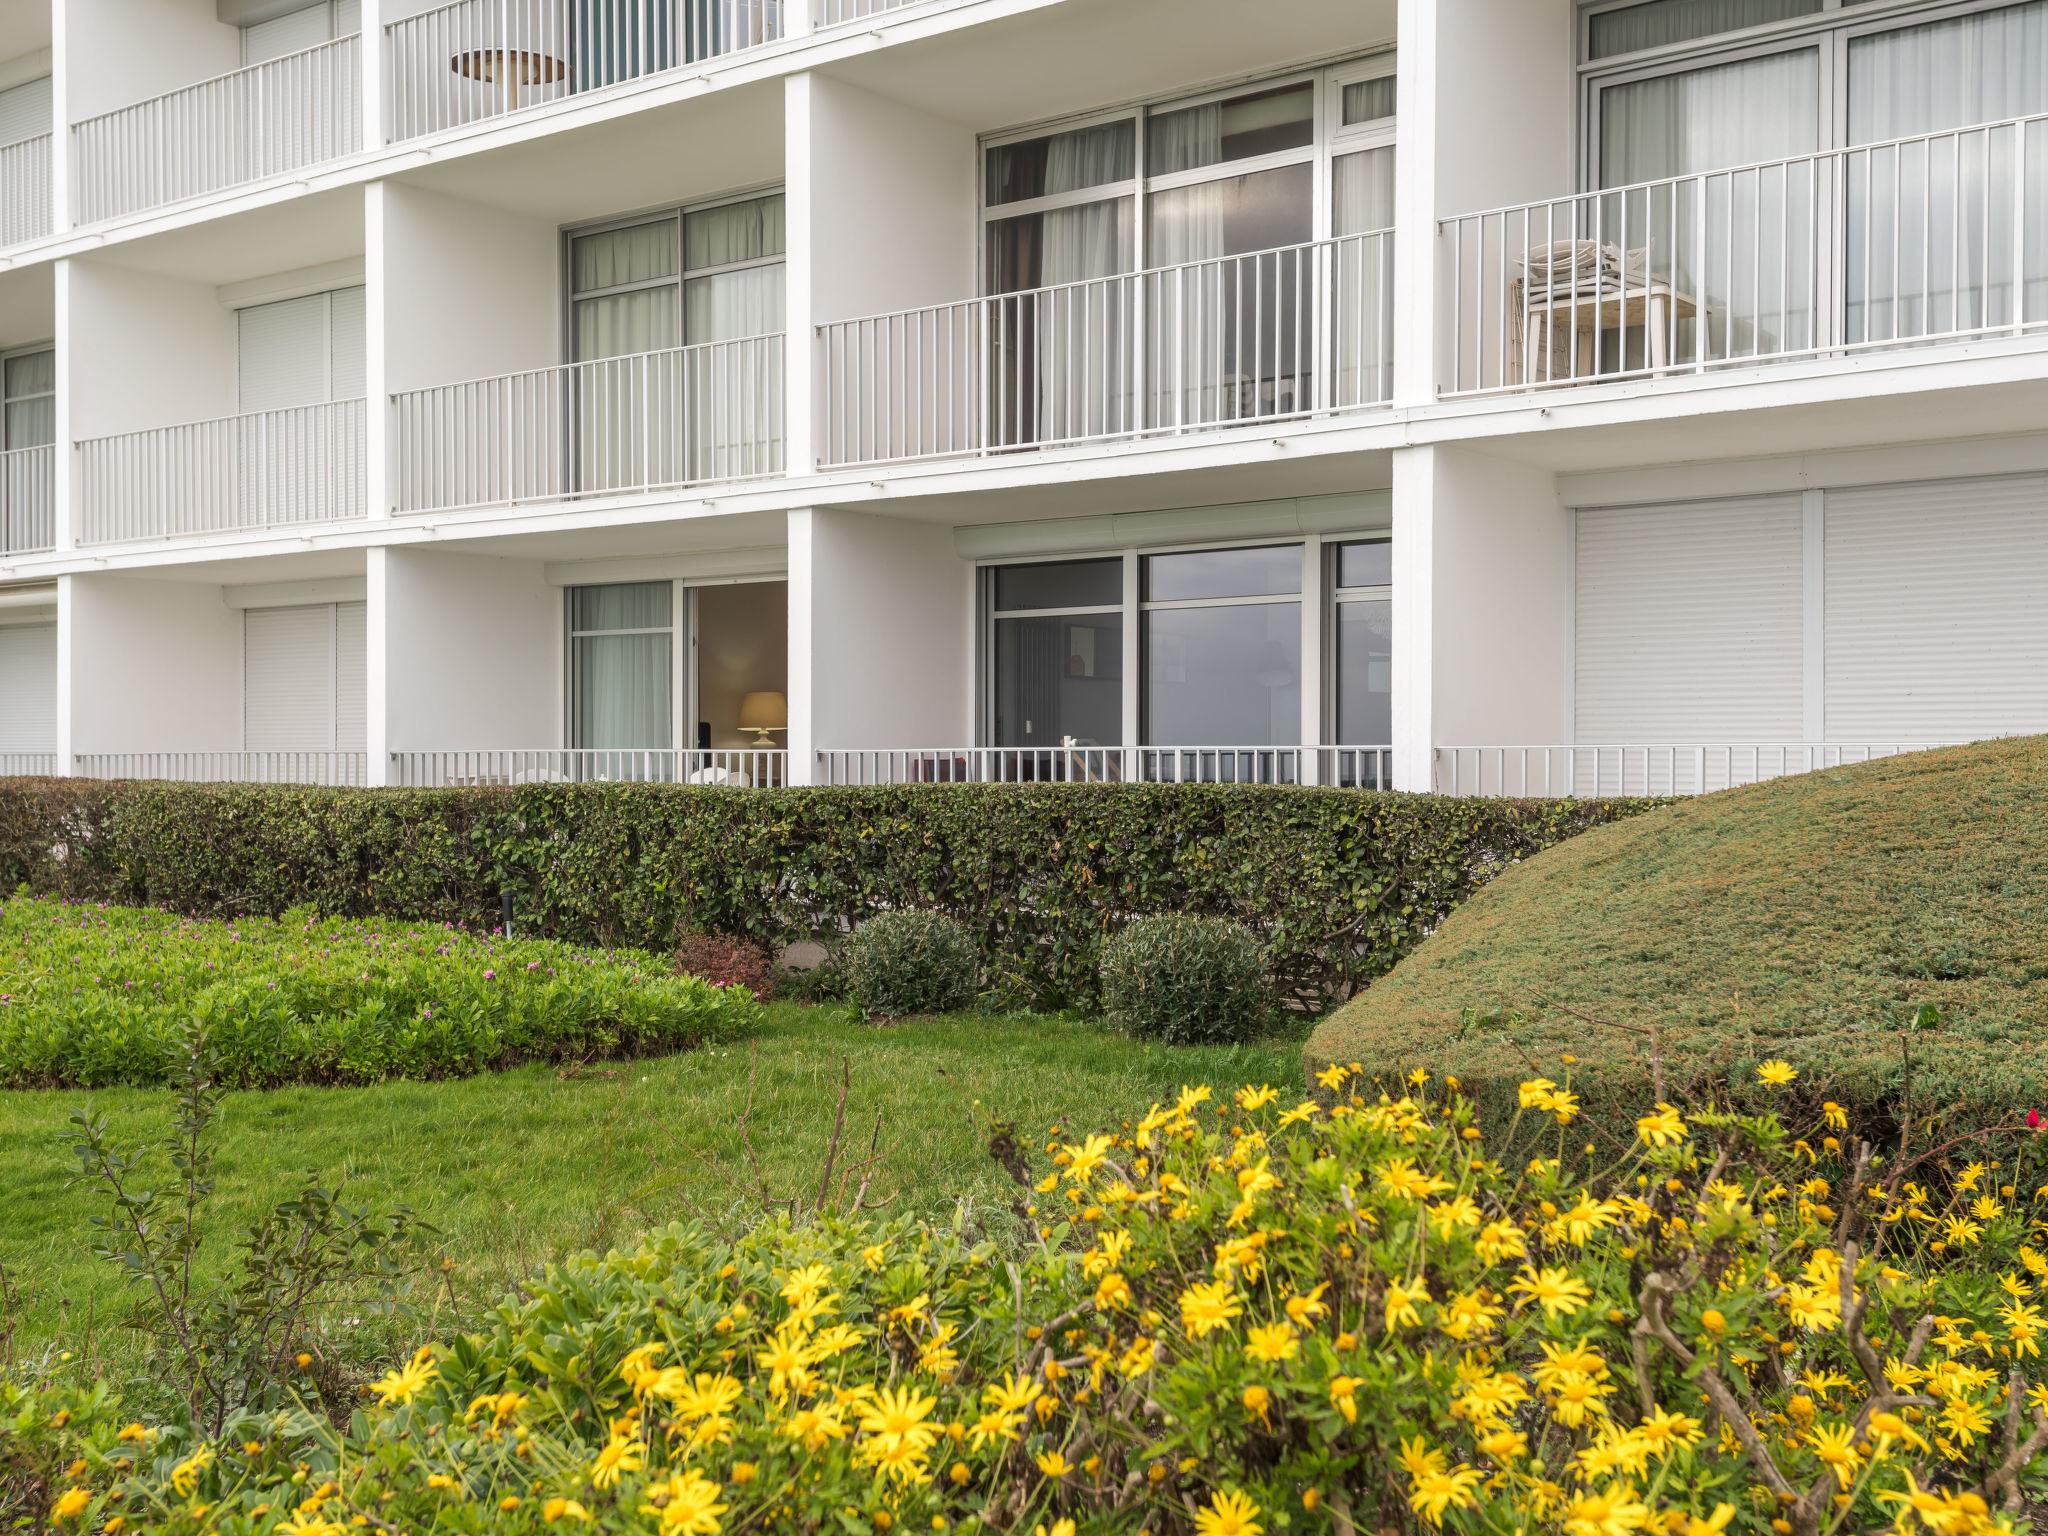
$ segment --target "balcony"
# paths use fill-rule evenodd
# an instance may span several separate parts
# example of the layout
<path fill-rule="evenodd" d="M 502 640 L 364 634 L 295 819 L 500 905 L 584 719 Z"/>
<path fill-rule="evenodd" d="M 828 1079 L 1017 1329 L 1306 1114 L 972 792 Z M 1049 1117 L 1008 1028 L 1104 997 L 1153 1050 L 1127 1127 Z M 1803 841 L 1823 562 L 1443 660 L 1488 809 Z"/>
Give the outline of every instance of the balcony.
<path fill-rule="evenodd" d="M 783 471 L 784 337 L 778 333 L 551 367 L 401 393 L 392 398 L 398 469 L 394 509 L 402 513 L 503 506 L 629 494 L 776 475 Z"/>
<path fill-rule="evenodd" d="M 1380 231 L 826 324 L 818 328 L 823 396 L 819 441 L 822 467 L 876 465 L 955 456 L 994 454 L 1296 421 L 1385 405 L 1392 390 L 1393 232 Z"/>
<path fill-rule="evenodd" d="M 1620 187 L 1446 219 L 1438 229 L 1446 282 L 1443 395 L 1466 396 L 1682 375 L 2040 331 L 2048 326 L 2048 116 L 2033 116 Z"/>
<path fill-rule="evenodd" d="M 91 545 L 292 527 L 363 517 L 366 513 L 365 403 L 361 398 L 228 417 L 83 441 L 77 444 L 81 502 L 79 545 Z"/>
<path fill-rule="evenodd" d="M 360 38 L 351 34 L 75 123 L 71 128 L 76 196 L 75 221 L 83 225 L 118 218 L 311 168 L 361 151 Z"/>
<path fill-rule="evenodd" d="M 55 447 L 46 445 L 0 452 L 0 556 L 49 551 L 55 545 L 54 488 Z"/>
<path fill-rule="evenodd" d="M 1392 748 L 1388 746 L 1105 746 L 1070 743 L 1057 748 L 956 747 L 837 750 L 819 751 L 815 783 L 834 785 L 1092 783 L 1316 784 L 1367 789 L 1392 789 Z"/>
<path fill-rule="evenodd" d="M 26 243 L 49 236 L 53 225 L 51 166 L 52 135 L 46 133 L 0 147 L 0 248 Z"/>
<path fill-rule="evenodd" d="M 363 752 L 308 751 L 302 752 L 183 751 L 80 754 L 75 760 L 76 776 L 101 779 L 146 779 L 178 782 L 296 784 L 359 787 L 368 784 L 367 757 Z"/>
<path fill-rule="evenodd" d="M 1953 741 L 1875 744 L 1811 743 L 1733 743 L 1440 747 L 1434 751 L 1434 789 L 1441 794 L 1520 797 L 1689 796 L 1959 743 Z"/>
<path fill-rule="evenodd" d="M 401 142 L 511 115 L 542 104 L 673 71 L 782 38 L 786 0 L 613 0 L 601 6 L 562 0 L 454 0 L 385 25 L 390 139 Z"/>
<path fill-rule="evenodd" d="M 418 787 L 514 786 L 553 783 L 657 783 L 731 787 L 787 787 L 789 780 L 786 749 L 716 749 L 685 751 L 662 749 L 503 749 L 393 752 L 391 784 Z"/>

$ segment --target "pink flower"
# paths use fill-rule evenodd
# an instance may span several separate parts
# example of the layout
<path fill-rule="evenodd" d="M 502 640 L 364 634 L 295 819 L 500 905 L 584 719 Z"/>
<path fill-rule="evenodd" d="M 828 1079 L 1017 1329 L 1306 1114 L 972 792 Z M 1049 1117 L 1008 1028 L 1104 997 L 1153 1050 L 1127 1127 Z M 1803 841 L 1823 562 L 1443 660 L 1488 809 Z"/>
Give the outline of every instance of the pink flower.
<path fill-rule="evenodd" d="M 486 969 L 483 973 L 483 979 L 488 980 L 486 981 L 495 979 L 495 970 L 491 969 Z"/>
<path fill-rule="evenodd" d="M 2031 1130 L 2038 1130 L 2042 1124 L 2042 1115 L 2038 1109 L 2029 1109 L 2026 1118 L 2027 1127 Z"/>

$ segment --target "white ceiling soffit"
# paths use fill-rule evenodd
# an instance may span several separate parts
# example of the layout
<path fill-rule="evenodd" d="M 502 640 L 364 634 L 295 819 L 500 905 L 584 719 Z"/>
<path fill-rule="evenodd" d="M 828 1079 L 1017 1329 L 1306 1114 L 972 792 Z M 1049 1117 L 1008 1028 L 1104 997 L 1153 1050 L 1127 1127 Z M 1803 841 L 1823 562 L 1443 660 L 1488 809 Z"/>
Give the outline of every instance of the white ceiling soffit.
<path fill-rule="evenodd" d="M 979 559 L 1112 549 L 1220 538 L 1234 541 L 1250 538 L 1380 530 L 1391 522 L 1391 492 L 1380 490 L 1262 502 L 963 527 L 955 530 L 956 549 L 963 558 Z"/>

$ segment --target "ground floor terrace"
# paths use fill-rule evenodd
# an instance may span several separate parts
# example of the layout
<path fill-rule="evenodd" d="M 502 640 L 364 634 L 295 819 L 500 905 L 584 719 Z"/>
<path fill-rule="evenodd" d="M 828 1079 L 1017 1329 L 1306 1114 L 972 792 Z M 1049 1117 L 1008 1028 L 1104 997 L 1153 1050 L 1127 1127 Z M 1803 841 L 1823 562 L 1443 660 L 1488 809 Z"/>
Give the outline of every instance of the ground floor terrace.
<path fill-rule="evenodd" d="M 1069 478 L 890 487 L 859 505 L 647 501 L 420 528 L 368 522 L 353 546 L 317 540 L 142 555 L 0 589 L 0 771 L 417 786 L 649 779 L 720 787 L 977 781 L 1290 783 L 1488 794 L 1686 794 L 1937 745 L 2048 728 L 2048 437 L 2033 433 L 1684 461 L 1681 442 L 1799 442 L 1815 435 L 1782 411 L 1760 427 L 1699 417 L 1307 456 L 1294 452 L 1119 476 L 1097 461 Z"/>

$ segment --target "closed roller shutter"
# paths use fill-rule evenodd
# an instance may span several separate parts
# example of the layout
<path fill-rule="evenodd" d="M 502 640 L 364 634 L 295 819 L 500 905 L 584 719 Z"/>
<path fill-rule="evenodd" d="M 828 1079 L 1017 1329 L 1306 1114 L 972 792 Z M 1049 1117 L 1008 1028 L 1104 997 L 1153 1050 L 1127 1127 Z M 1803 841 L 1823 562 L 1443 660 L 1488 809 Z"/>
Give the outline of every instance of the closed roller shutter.
<path fill-rule="evenodd" d="M 327 751 L 334 747 L 336 658 L 334 604 L 248 610 L 244 616 L 244 747 L 250 751 Z"/>
<path fill-rule="evenodd" d="M 0 147 L 52 133 L 53 114 L 51 77 L 44 76 L 0 91 Z"/>
<path fill-rule="evenodd" d="M 367 721 L 366 602 L 340 602 L 335 609 L 336 637 L 335 695 L 335 747 L 341 751 L 364 751 L 367 745 Z"/>
<path fill-rule="evenodd" d="M 56 628 L 54 624 L 0 626 L 0 752 L 54 752 L 56 744 Z"/>
<path fill-rule="evenodd" d="M 1801 515 L 1796 496 L 1587 511 L 1577 513 L 1575 595 L 1575 734 L 1579 742 L 1656 742 L 1798 741 L 1802 730 Z"/>
<path fill-rule="evenodd" d="M 242 28 L 243 65 L 254 65 L 328 41 L 334 34 L 332 13 L 327 0 Z"/>
<path fill-rule="evenodd" d="M 1824 502 L 1825 726 L 1830 741 L 1876 745 L 1973 738 L 2048 729 L 2048 476 L 2028 476 L 1829 492 Z"/>
<path fill-rule="evenodd" d="M 330 399 L 329 296 L 325 293 L 240 309 L 237 313 L 240 409 L 244 414 L 319 403 Z"/>

